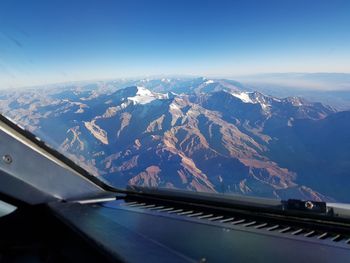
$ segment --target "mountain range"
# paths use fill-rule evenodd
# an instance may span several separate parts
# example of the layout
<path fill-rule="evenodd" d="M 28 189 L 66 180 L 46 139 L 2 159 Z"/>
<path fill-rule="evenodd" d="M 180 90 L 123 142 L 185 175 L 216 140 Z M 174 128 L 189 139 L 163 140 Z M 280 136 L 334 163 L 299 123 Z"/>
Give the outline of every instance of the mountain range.
<path fill-rule="evenodd" d="M 294 198 L 330 201 L 349 202 L 350 196 L 346 186 L 350 184 L 350 111 L 340 111 L 321 103 L 311 102 L 299 97 L 276 98 L 247 88 L 237 81 L 222 79 L 192 78 L 160 78 L 156 79 L 122 80 L 59 86 L 48 89 L 30 89 L 2 92 L 0 96 L 0 106 L 2 113 L 24 128 L 32 132 L 52 147 L 59 150 L 90 172 L 118 188 L 124 188 L 128 185 L 169 188 L 285 199 Z"/>

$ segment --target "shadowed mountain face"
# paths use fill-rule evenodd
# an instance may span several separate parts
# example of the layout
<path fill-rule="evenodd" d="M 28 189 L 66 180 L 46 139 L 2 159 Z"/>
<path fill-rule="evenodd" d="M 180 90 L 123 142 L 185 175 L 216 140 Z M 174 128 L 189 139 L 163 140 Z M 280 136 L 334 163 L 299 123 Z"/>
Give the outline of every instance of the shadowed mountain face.
<path fill-rule="evenodd" d="M 131 81 L 123 83 L 101 83 L 86 88 L 76 85 L 62 89 L 36 90 L 2 94 L 0 105 L 3 113 L 26 128 L 97 176 L 102 177 L 116 187 L 124 188 L 128 185 L 185 189 L 196 191 L 234 193 L 255 196 L 278 198 L 296 198 L 320 200 L 350 201 L 346 186 L 350 184 L 350 137 L 349 132 L 350 112 L 336 112 L 330 107 L 317 103 L 311 103 L 296 97 L 279 99 L 244 89 L 239 83 L 232 81 L 199 79 L 168 79 Z"/>

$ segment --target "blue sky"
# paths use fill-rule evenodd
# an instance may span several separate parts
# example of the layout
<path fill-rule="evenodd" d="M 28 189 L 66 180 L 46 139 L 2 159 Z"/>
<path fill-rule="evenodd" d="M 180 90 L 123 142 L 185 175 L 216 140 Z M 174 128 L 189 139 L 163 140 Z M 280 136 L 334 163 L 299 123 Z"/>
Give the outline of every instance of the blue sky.
<path fill-rule="evenodd" d="M 350 1 L 331 0 L 327 1 L 317 0 L 258 0 L 254 1 L 158 0 L 137 1 L 133 0 L 98 0 L 94 1 L 84 0 L 41 0 L 0 0 L 0 88 L 4 88 L 78 80 L 169 74 L 224 76 L 276 72 L 350 72 Z"/>

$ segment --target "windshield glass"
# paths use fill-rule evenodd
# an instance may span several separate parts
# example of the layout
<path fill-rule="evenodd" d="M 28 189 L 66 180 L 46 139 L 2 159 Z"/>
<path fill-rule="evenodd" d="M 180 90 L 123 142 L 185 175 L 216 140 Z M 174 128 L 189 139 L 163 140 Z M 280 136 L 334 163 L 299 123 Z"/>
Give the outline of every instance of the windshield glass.
<path fill-rule="evenodd" d="M 1 0 L 0 5 L 0 107 L 1 113 L 100 179 L 119 189 L 125 189 L 128 185 L 216 193 L 235 194 L 282 199 L 294 198 L 350 203 L 350 1 L 216 1 L 106 1 L 31 1 Z"/>

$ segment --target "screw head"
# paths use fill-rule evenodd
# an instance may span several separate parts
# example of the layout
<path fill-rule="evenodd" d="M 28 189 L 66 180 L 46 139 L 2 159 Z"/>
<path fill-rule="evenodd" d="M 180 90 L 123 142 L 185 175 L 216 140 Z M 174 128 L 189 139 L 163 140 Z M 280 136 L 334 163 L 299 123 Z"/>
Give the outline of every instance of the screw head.
<path fill-rule="evenodd" d="M 12 157 L 9 155 L 7 154 L 2 157 L 2 158 L 5 163 L 8 164 L 12 163 Z"/>
<path fill-rule="evenodd" d="M 314 206 L 314 205 L 311 201 L 307 201 L 306 203 L 305 201 L 305 206 L 306 208 L 311 210 Z"/>

